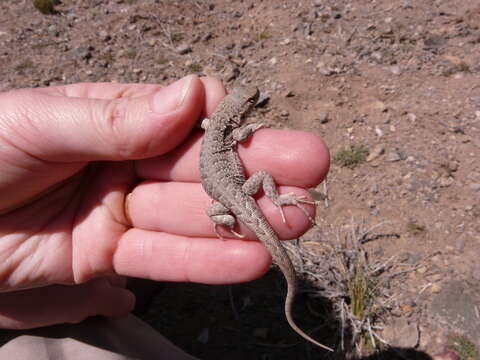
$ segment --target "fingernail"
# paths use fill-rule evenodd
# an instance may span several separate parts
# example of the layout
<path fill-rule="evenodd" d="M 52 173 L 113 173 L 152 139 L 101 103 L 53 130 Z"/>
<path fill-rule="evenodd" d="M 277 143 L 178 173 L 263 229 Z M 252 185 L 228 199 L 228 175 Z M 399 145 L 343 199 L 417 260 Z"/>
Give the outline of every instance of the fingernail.
<path fill-rule="evenodd" d="M 170 112 L 175 110 L 181 106 L 190 89 L 192 80 L 195 75 L 190 75 L 173 83 L 166 87 L 161 89 L 155 94 L 153 99 L 152 110 L 156 113 L 162 114 Z"/>

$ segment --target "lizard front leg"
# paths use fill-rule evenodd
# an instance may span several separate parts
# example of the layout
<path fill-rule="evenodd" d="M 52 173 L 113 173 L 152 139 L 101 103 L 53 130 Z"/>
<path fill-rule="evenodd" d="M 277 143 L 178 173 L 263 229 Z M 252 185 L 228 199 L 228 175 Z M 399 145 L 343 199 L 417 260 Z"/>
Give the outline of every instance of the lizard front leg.
<path fill-rule="evenodd" d="M 262 123 L 251 123 L 235 129 L 232 132 L 232 136 L 235 142 L 235 143 L 244 141 L 245 140 L 253 133 L 264 126 L 263 125 Z"/>
<path fill-rule="evenodd" d="M 229 209 L 219 202 L 214 200 L 207 210 L 207 214 L 214 223 L 214 231 L 220 239 L 224 240 L 224 238 L 219 234 L 217 226 L 220 225 L 227 227 L 230 232 L 234 235 L 240 238 L 244 238 L 244 235 L 238 233 L 233 230 L 236 223 L 236 219 L 232 214 Z"/>
<path fill-rule="evenodd" d="M 301 209 L 311 222 L 315 223 L 301 203 L 317 204 L 313 201 L 306 200 L 303 196 L 299 196 L 293 193 L 284 194 L 280 195 L 277 190 L 275 182 L 272 176 L 266 170 L 260 170 L 252 175 L 252 176 L 245 181 L 242 188 L 245 193 L 251 196 L 257 193 L 261 185 L 267 197 L 279 208 L 283 222 L 286 223 L 285 216 L 283 210 L 283 206 L 288 205 L 294 205 Z"/>

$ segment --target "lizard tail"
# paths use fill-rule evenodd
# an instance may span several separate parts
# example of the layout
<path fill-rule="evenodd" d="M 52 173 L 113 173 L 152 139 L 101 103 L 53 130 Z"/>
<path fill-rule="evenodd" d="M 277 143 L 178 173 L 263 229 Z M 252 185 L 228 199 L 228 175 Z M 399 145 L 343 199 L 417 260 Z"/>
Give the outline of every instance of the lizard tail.
<path fill-rule="evenodd" d="M 289 281 L 288 283 L 286 300 L 285 301 L 285 313 L 287 321 L 293 330 L 301 336 L 310 342 L 324 349 L 333 352 L 335 351 L 333 349 L 315 340 L 308 335 L 296 325 L 292 315 L 292 309 L 295 296 L 296 289 L 294 285 Z"/>

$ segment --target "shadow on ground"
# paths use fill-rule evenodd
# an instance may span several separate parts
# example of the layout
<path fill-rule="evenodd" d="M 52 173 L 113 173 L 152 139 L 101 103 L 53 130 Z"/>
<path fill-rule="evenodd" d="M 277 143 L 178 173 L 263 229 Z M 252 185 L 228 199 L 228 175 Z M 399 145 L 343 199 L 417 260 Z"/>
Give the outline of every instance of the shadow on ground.
<path fill-rule="evenodd" d="M 150 300 L 141 302 L 141 307 L 135 313 L 180 347 L 201 359 L 273 359 L 277 360 L 286 359 L 381 360 L 393 359 L 432 360 L 426 353 L 413 349 L 391 348 L 366 357 L 348 356 L 353 352 L 347 348 L 343 351 L 339 351 L 341 324 L 334 316 L 333 305 L 328 299 L 304 293 L 299 294 L 295 304 L 294 315 L 298 325 L 310 335 L 326 345 L 338 349 L 332 353 L 319 349 L 305 341 L 292 331 L 284 319 L 283 308 L 285 286 L 283 276 L 277 271 L 271 271 L 263 277 L 250 283 L 230 286 L 211 286 L 195 284 L 169 284 L 163 287 L 147 282 L 143 284 L 149 296 L 139 296 Z M 352 334 L 347 328 L 344 332 L 344 343 L 348 344 Z"/>

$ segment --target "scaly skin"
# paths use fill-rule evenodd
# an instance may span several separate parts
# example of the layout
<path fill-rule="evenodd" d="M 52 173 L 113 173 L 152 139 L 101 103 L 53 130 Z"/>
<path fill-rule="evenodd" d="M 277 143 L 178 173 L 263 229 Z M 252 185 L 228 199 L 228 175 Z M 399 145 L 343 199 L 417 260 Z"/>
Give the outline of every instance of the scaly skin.
<path fill-rule="evenodd" d="M 252 231 L 266 247 L 272 255 L 272 259 L 280 268 L 287 282 L 287 294 L 285 304 L 285 312 L 288 323 L 299 335 L 318 346 L 330 351 L 334 350 L 313 339 L 302 331 L 295 323 L 292 316 L 292 309 L 297 287 L 297 281 L 295 269 L 288 255 L 275 232 L 262 213 L 252 195 L 258 191 L 259 186 L 263 184 L 264 191 L 281 210 L 281 205 L 294 204 L 303 209 L 298 202 L 307 202 L 291 194 L 278 195 L 272 177 L 263 170 L 246 180 L 242 164 L 236 150 L 237 141 L 242 141 L 261 126 L 254 124 L 242 126 L 247 116 L 258 100 L 259 92 L 257 88 L 238 88 L 232 92 L 220 103 L 212 117 L 201 124 L 206 131 L 202 142 L 200 157 L 200 169 L 202 184 L 208 195 L 215 201 L 208 212 L 215 224 L 215 231 L 217 225 L 226 225 L 234 235 L 241 236 L 232 231 L 237 218 Z"/>

